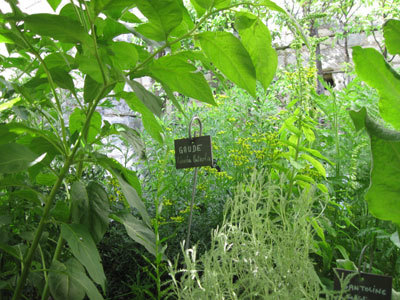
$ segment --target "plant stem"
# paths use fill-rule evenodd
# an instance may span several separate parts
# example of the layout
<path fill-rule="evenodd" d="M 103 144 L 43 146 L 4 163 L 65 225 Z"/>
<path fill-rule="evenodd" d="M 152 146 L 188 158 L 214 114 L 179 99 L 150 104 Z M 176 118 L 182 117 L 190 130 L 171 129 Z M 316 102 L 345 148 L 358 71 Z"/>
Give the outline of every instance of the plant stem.
<path fill-rule="evenodd" d="M 45 204 L 43 214 L 35 233 L 34 239 L 28 251 L 26 256 L 23 261 L 22 273 L 18 280 L 16 288 L 13 295 L 12 300 L 16 300 L 20 299 L 23 287 L 27 278 L 29 271 L 33 258 L 34 253 L 38 245 L 40 239 L 43 232 L 44 226 L 48 216 L 57 192 L 63 181 L 70 167 L 74 163 L 74 158 L 80 145 L 82 137 L 85 135 L 89 128 L 92 115 L 94 113 L 102 94 L 107 87 L 103 87 L 102 91 L 97 97 L 89 109 L 86 121 L 80 135 L 75 143 L 71 153 L 66 159 L 65 163 L 59 174 L 58 178 L 51 191 Z M 57 246 L 59 245 L 57 242 Z"/>
<path fill-rule="evenodd" d="M 30 268 L 33 258 L 33 256 L 43 232 L 44 226 L 50 211 L 54 199 L 58 190 L 61 185 L 63 180 L 66 175 L 73 160 L 75 154 L 78 147 L 76 147 L 69 157 L 68 156 L 63 168 L 62 168 L 57 180 L 52 189 L 46 201 L 44 208 L 43 214 L 35 233 L 34 239 L 28 251 L 26 256 L 23 261 L 22 271 L 21 275 L 18 280 L 16 288 L 13 295 L 12 300 L 16 300 L 20 299 L 23 287 L 24 287 Z"/>
<path fill-rule="evenodd" d="M 194 201 L 196 190 L 197 180 L 198 168 L 196 167 L 194 171 L 193 182 L 192 195 L 190 208 L 190 212 L 188 226 L 187 239 L 186 237 L 185 250 L 187 250 L 190 246 L 190 238 L 192 219 L 193 213 Z"/>

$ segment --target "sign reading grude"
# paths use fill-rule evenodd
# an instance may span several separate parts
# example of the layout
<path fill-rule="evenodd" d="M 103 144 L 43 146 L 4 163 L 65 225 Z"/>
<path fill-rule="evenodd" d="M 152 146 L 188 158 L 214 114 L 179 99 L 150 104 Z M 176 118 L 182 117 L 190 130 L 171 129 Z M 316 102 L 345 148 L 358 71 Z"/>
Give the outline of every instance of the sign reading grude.
<path fill-rule="evenodd" d="M 200 136 L 191 138 L 175 140 L 175 155 L 176 167 L 177 169 L 197 167 L 204 166 L 212 166 L 213 164 L 212 151 L 211 136 Z"/>

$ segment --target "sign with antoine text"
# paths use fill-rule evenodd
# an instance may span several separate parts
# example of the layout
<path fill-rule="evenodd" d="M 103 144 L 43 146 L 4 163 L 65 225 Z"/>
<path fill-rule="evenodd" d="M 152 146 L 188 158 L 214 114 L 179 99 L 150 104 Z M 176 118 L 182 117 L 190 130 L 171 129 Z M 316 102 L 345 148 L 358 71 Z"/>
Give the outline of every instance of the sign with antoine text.
<path fill-rule="evenodd" d="M 212 151 L 211 136 L 201 136 L 190 139 L 188 138 L 176 140 L 174 141 L 175 145 L 175 155 L 176 167 L 177 169 L 197 167 L 204 166 L 212 166 L 213 164 Z"/>
<path fill-rule="evenodd" d="M 366 273 L 361 272 L 361 273 L 353 275 L 345 289 L 346 293 L 349 297 L 345 299 L 372 300 L 391 300 L 392 288 L 392 278 L 388 276 L 379 275 Z M 340 278 L 346 278 L 349 274 L 353 274 L 356 272 L 342 269 L 336 269 L 337 272 Z M 336 277 L 334 283 L 334 290 L 341 290 L 339 278 Z"/>

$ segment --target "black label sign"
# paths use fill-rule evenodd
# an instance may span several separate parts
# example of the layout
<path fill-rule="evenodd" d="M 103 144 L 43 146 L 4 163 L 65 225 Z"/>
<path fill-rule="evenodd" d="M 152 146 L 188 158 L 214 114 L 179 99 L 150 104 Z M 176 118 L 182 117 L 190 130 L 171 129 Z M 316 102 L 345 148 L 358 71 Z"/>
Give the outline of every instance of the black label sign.
<path fill-rule="evenodd" d="M 365 273 L 361 272 L 361 273 L 354 275 L 351 279 L 345 290 L 347 295 L 350 295 L 350 297 L 345 299 L 373 300 L 391 300 L 392 288 L 392 277 Z M 349 274 L 353 274 L 356 272 L 342 269 L 336 269 L 337 272 L 340 278 L 346 278 Z M 341 290 L 340 284 L 340 280 L 336 276 L 334 283 L 334 290 Z"/>
<path fill-rule="evenodd" d="M 174 141 L 175 145 L 175 155 L 176 167 L 177 169 L 197 167 L 204 166 L 212 166 L 213 163 L 212 154 L 211 136 L 201 136 L 190 139 L 180 139 Z"/>

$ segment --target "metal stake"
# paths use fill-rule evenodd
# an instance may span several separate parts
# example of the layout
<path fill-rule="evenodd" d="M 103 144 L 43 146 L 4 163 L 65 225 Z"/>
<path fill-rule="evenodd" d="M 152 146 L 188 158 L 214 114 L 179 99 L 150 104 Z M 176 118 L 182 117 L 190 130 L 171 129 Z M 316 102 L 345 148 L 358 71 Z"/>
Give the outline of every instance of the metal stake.
<path fill-rule="evenodd" d="M 186 237 L 185 250 L 187 250 L 190 246 L 190 238 L 192 219 L 193 211 L 194 201 L 196 190 L 197 181 L 198 167 L 195 167 L 194 171 L 193 182 L 192 195 L 190 208 L 190 212 L 188 224 L 187 239 Z M 202 124 L 200 119 L 198 116 L 194 116 L 191 120 L 189 124 L 189 139 L 192 139 L 196 137 L 196 132 L 194 132 L 193 138 L 191 132 L 193 122 L 196 120 L 198 121 L 200 129 L 199 134 L 200 137 L 202 133 Z"/>

